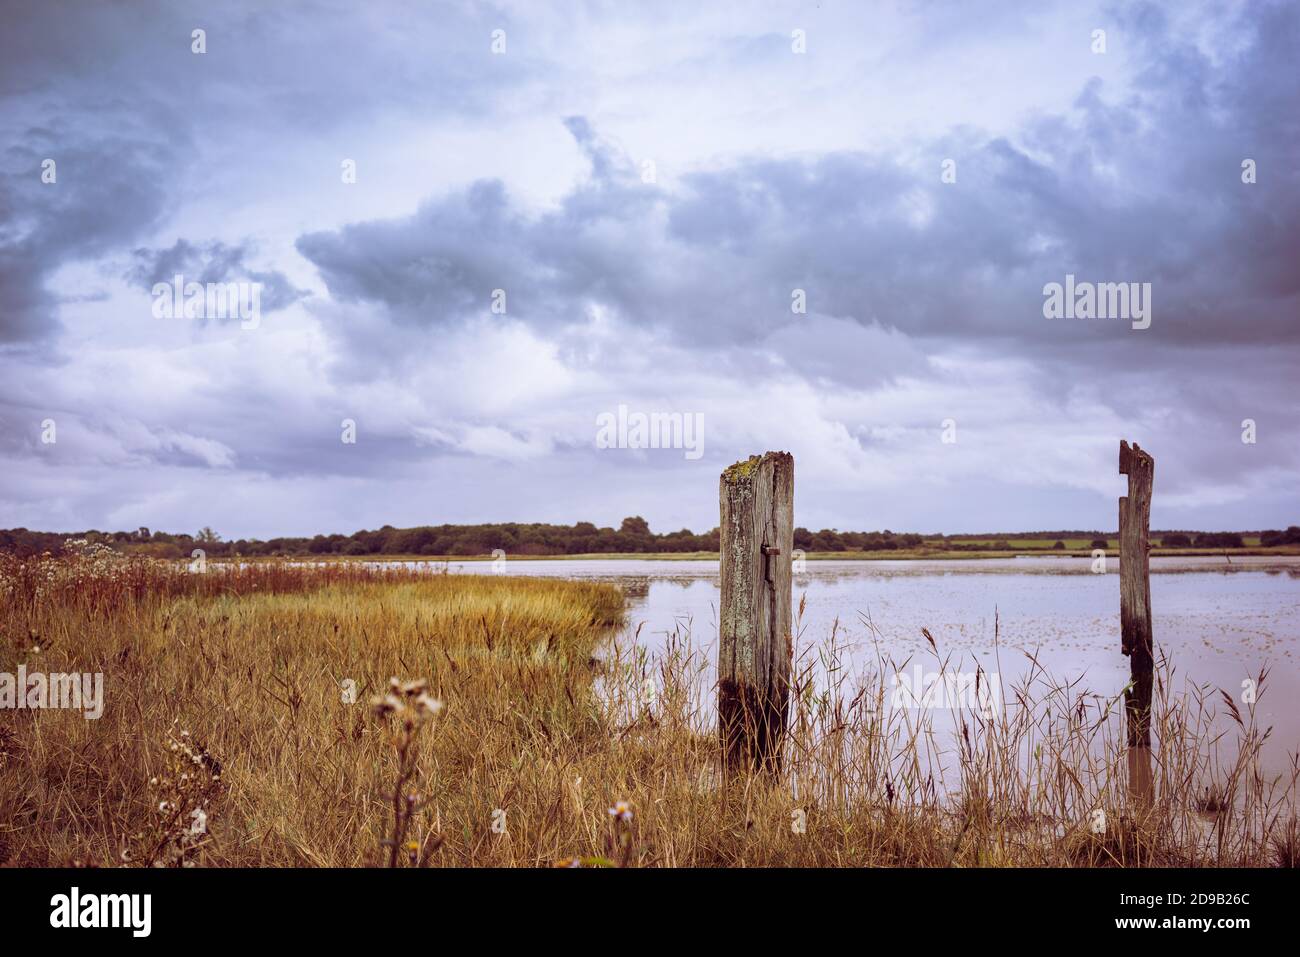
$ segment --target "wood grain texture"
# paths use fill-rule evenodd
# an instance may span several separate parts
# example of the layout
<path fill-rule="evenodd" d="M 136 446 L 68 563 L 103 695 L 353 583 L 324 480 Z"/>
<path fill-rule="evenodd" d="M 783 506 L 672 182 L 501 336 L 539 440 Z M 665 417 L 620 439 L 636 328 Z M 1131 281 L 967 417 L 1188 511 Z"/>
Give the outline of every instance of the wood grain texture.
<path fill-rule="evenodd" d="M 793 457 L 787 452 L 769 452 L 732 465 L 720 477 L 720 568 L 721 590 L 718 673 L 718 717 L 724 764 L 730 770 L 762 767 L 779 769 L 781 742 L 786 726 L 792 653 L 791 618 L 793 527 Z"/>
<path fill-rule="evenodd" d="M 1130 659 L 1131 684 L 1126 694 L 1127 738 L 1130 793 L 1141 803 L 1149 806 L 1152 798 L 1150 720 L 1154 656 L 1149 575 L 1149 528 L 1154 469 L 1154 460 L 1148 453 L 1121 440 L 1119 454 L 1119 473 L 1128 475 L 1128 495 L 1119 499 L 1121 649 Z"/>

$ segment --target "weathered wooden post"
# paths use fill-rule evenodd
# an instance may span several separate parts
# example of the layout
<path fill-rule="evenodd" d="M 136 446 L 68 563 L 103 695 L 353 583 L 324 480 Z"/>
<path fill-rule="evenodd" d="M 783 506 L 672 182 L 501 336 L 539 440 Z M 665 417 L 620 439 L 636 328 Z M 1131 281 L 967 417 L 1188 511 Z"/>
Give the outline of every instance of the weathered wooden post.
<path fill-rule="evenodd" d="M 782 739 L 786 729 L 792 656 L 791 603 L 793 532 L 793 456 L 784 452 L 770 452 L 733 464 L 720 477 L 720 565 L 721 593 L 718 671 L 718 714 L 724 766 L 729 772 L 751 767 L 779 770 Z"/>
<path fill-rule="evenodd" d="M 1135 444 L 1131 447 L 1121 439 L 1119 457 L 1119 472 L 1128 476 L 1128 495 L 1119 499 L 1119 521 L 1122 652 L 1130 658 L 1131 684 L 1126 692 L 1127 752 L 1130 796 L 1142 811 L 1149 809 L 1153 800 L 1153 783 L 1150 726 L 1153 677 L 1153 643 L 1149 575 L 1149 525 L 1154 466 L 1153 457 Z"/>

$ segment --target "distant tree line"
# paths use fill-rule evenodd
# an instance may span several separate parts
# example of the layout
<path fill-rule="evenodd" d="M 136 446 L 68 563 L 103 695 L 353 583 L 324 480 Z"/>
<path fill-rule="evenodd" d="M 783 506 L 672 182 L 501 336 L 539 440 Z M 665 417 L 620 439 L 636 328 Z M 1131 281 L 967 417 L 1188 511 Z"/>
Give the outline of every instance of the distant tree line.
<path fill-rule="evenodd" d="M 201 547 L 208 557 L 414 555 L 464 557 L 490 555 L 496 548 L 516 556 L 548 556 L 584 554 L 718 552 L 719 529 L 696 535 L 687 529 L 655 534 L 642 516 L 625 517 L 618 529 L 581 521 L 571 526 L 534 523 L 423 526 L 401 529 L 388 525 L 347 535 L 339 534 L 225 541 L 209 527 L 192 534 L 173 534 L 142 527 L 133 531 L 61 533 L 41 532 L 20 528 L 0 531 L 0 550 L 23 555 L 59 552 L 65 540 L 77 538 L 104 543 L 119 550 L 162 558 L 189 558 L 193 550 Z M 960 551 L 1014 551 L 1012 539 L 1059 538 L 1053 548 L 1064 548 L 1063 538 L 1094 538 L 1093 545 L 1100 548 L 1105 541 L 1096 531 L 1002 533 L 975 541 L 961 541 L 978 536 L 923 536 L 915 533 L 855 532 L 797 527 L 794 531 L 794 547 L 808 552 L 889 551 L 927 546 Z M 1228 548 L 1243 547 L 1243 533 L 1155 532 L 1151 538 L 1166 547 Z M 1300 527 L 1291 526 L 1285 531 L 1270 530 L 1259 533 L 1263 547 L 1300 544 Z"/>
<path fill-rule="evenodd" d="M 1285 531 L 1271 530 L 1262 532 L 1260 536 L 1260 542 L 1262 546 L 1269 547 L 1279 545 L 1295 545 L 1300 544 L 1300 526 L 1288 526 Z"/>
<path fill-rule="evenodd" d="M 1163 535 L 1160 539 L 1160 544 L 1165 547 L 1226 548 L 1237 548 L 1244 547 L 1242 534 L 1229 532 L 1218 533 L 1172 533 Z"/>
<path fill-rule="evenodd" d="M 687 530 L 655 534 L 642 516 L 625 517 L 618 529 L 581 521 L 571 526 L 531 523 L 423 526 L 400 529 L 387 525 L 377 530 L 362 530 L 349 535 L 339 534 L 225 541 L 208 527 L 192 535 L 161 532 L 142 527 L 134 531 L 62 533 L 49 533 L 17 529 L 0 531 L 0 549 L 21 554 L 57 553 L 66 539 L 80 538 L 101 542 L 124 551 L 166 558 L 189 557 L 195 548 L 202 548 L 208 557 L 408 555 L 467 557 L 489 555 L 497 548 L 515 556 L 546 556 L 584 554 L 718 552 L 720 535 L 717 527 L 701 535 Z M 810 551 L 887 550 L 920 546 L 921 535 L 884 532 L 845 532 L 799 528 L 794 530 L 795 547 Z"/>
<path fill-rule="evenodd" d="M 581 521 L 572 526 L 517 523 L 423 526 L 401 529 L 388 525 L 376 530 L 362 530 L 349 535 L 337 534 L 281 538 L 224 540 L 207 527 L 194 535 L 153 532 L 143 527 L 131 532 L 44 533 L 20 529 L 0 531 L 0 549 L 25 554 L 58 552 L 64 540 L 75 537 L 99 541 L 121 550 L 170 558 L 189 557 L 193 549 L 202 548 L 208 557 L 411 555 L 467 557 L 489 555 L 497 548 L 511 555 L 556 555 L 593 553 L 718 551 L 719 538 L 717 529 L 699 536 L 686 529 L 662 534 L 652 533 L 645 519 L 637 516 L 624 519 L 618 530 Z"/>
<path fill-rule="evenodd" d="M 826 529 L 816 532 L 797 526 L 793 533 L 794 547 L 809 552 L 862 551 L 884 551 L 919 547 L 924 539 L 920 534 L 906 533 L 896 534 L 889 530 L 878 532 L 842 532 Z"/>

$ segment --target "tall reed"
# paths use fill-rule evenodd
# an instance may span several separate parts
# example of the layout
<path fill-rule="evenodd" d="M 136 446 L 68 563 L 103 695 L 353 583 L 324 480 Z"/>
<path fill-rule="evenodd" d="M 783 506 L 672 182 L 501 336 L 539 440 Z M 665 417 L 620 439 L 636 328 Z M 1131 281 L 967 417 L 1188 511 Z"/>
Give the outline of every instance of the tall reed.
<path fill-rule="evenodd" d="M 1032 666 L 992 710 L 976 707 L 944 713 L 896 707 L 889 677 L 902 666 L 881 649 L 868 669 L 851 671 L 840 632 L 800 643 L 784 774 L 723 778 L 718 771 L 710 661 L 685 627 L 656 656 L 618 630 L 623 597 L 609 585 L 489 575 L 432 575 L 343 563 L 321 567 L 270 562 L 190 572 L 186 566 L 75 553 L 23 562 L 0 558 L 0 669 L 104 672 L 107 706 L 97 721 L 69 711 L 0 710 L 0 861 L 18 865 L 70 864 L 516 866 L 755 866 L 1246 865 L 1295 864 L 1297 761 L 1266 773 L 1256 711 L 1203 688 L 1174 694 L 1176 668 L 1163 661 L 1155 709 L 1157 800 L 1153 814 L 1139 819 L 1124 794 L 1121 688 L 1094 694 Z M 407 740 L 370 706 L 393 679 L 438 703 L 438 716 Z M 176 742 L 185 754 L 200 754 L 204 778 L 182 782 Z M 939 670 L 957 665 L 934 640 L 925 666 Z"/>

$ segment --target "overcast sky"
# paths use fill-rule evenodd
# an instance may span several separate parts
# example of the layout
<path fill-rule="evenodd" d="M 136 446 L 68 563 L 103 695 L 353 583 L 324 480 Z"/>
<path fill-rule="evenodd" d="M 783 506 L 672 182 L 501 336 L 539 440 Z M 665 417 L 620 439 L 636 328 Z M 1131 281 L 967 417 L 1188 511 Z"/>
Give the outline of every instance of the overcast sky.
<path fill-rule="evenodd" d="M 641 513 L 656 531 L 716 526 L 718 472 L 753 451 L 788 449 L 795 457 L 797 525 L 927 532 L 1116 527 L 1118 439 L 1136 440 L 1156 457 L 1153 528 L 1248 529 L 1300 524 L 1300 69 L 1300 4 L 888 3 L 611 5 L 368 3 L 6 2 L 0 50 L 0 527 L 194 530 L 209 524 L 228 539 L 452 522 L 618 520 Z M 1078 281 L 1151 283 L 1151 324 L 1044 317 L 1044 285 Z M 155 316 L 154 282 L 258 282 L 261 322 Z M 597 447 L 597 418 L 619 409 L 701 416 L 703 451 Z"/>

